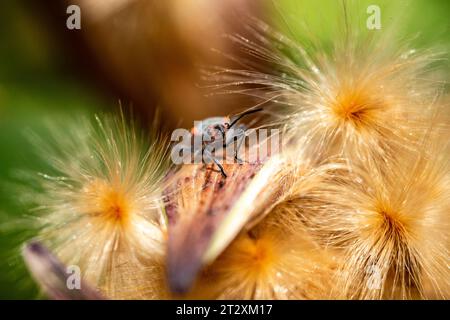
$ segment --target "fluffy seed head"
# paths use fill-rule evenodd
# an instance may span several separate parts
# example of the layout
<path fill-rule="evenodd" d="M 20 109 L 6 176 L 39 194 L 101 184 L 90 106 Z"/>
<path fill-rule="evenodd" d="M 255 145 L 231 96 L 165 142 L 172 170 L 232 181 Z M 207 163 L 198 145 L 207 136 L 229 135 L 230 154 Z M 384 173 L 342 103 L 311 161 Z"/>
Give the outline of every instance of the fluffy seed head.
<path fill-rule="evenodd" d="M 336 291 L 342 293 L 342 298 L 448 298 L 450 293 L 448 264 L 449 258 L 449 233 L 450 181 L 449 173 L 450 155 L 448 147 L 447 135 L 440 135 L 429 134 L 425 139 L 419 152 L 402 155 L 385 167 L 383 173 L 369 163 L 352 167 L 340 177 L 327 181 L 303 200 L 300 209 L 302 218 L 309 227 L 311 232 L 323 245 L 340 249 L 345 257 L 337 283 Z"/>
<path fill-rule="evenodd" d="M 216 261 L 206 269 L 193 293 L 194 297 L 221 299 L 323 299 L 329 297 L 335 263 L 330 253 L 322 249 L 300 228 L 292 230 L 276 220 L 283 217 L 279 215 L 283 210 L 284 203 L 280 205 L 270 212 L 269 216 L 249 231 L 245 231 L 237 237 Z"/>
<path fill-rule="evenodd" d="M 215 87 L 242 94 L 250 94 L 266 102 L 266 111 L 274 117 L 274 122 L 285 125 L 284 139 L 303 148 L 307 146 L 313 153 L 320 154 L 324 160 L 331 156 L 342 156 L 350 160 L 372 161 L 376 165 L 383 166 L 387 159 L 398 153 L 416 148 L 414 138 L 424 132 L 435 112 L 435 101 L 442 87 L 432 71 L 438 55 L 430 50 L 413 49 L 406 45 L 396 45 L 399 41 L 390 30 L 382 30 L 381 36 L 363 33 L 358 26 L 347 19 L 341 30 L 346 30 L 335 39 L 331 49 L 318 45 L 312 39 L 300 43 L 277 31 L 260 21 L 254 21 L 250 28 L 256 40 L 252 41 L 239 36 L 231 36 L 232 40 L 239 44 L 255 59 L 273 64 L 276 71 L 259 71 L 254 62 L 243 61 L 244 70 L 221 70 L 214 75 L 219 84 Z"/>
<path fill-rule="evenodd" d="M 64 132 L 59 128 L 54 129 L 52 144 L 41 142 L 43 155 L 53 170 L 53 174 L 41 174 L 41 192 L 33 196 L 37 203 L 39 236 L 65 264 L 78 266 L 84 279 L 103 291 L 106 296 L 116 298 L 149 298 L 160 297 L 164 291 L 161 284 L 164 231 L 164 221 L 161 214 L 160 206 L 164 175 L 166 148 L 159 145 L 164 142 L 154 135 L 148 137 L 151 143 L 146 143 L 143 136 L 136 133 L 134 126 L 127 126 L 123 118 L 115 119 L 106 116 L 104 120 L 97 118 L 94 124 L 83 118 L 75 124 L 66 127 Z"/>

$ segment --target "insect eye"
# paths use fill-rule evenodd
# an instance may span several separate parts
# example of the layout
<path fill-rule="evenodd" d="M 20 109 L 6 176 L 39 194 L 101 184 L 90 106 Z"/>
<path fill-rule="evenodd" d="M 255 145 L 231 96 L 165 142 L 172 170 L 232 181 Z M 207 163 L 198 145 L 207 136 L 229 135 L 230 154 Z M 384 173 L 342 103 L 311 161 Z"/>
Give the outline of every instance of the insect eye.
<path fill-rule="evenodd" d="M 227 129 L 229 129 L 230 125 L 229 123 L 224 123 L 224 127 Z"/>

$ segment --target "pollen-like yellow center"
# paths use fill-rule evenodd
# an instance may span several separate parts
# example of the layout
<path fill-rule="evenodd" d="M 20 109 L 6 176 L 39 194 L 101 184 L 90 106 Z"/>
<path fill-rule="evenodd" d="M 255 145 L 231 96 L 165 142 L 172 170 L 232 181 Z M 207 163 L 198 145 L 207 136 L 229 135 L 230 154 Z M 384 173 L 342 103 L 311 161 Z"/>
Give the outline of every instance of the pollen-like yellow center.
<path fill-rule="evenodd" d="M 399 240 L 403 239 L 406 235 L 407 229 L 407 221 L 403 215 L 397 210 L 386 205 L 381 204 L 377 207 L 376 211 L 377 213 L 376 220 L 378 228 L 383 234 L 391 239 Z"/>
<path fill-rule="evenodd" d="M 87 207 L 86 211 L 99 218 L 105 223 L 110 223 L 119 224 L 120 226 L 124 226 L 129 222 L 131 210 L 131 201 L 125 190 L 119 186 L 114 185 L 109 182 L 96 180 L 90 183 L 90 184 L 86 189 L 86 195 L 85 204 Z"/>
<path fill-rule="evenodd" d="M 346 123 L 351 125 L 357 129 L 359 129 L 365 126 L 369 126 L 373 118 L 374 112 L 379 106 L 380 102 L 375 99 L 364 90 L 358 90 L 346 88 L 342 88 L 339 93 L 331 104 L 331 109 L 336 119 L 340 123 Z"/>
<path fill-rule="evenodd" d="M 113 189 L 106 191 L 101 200 L 101 211 L 105 218 L 110 220 L 120 222 L 118 223 L 123 223 L 126 221 L 129 214 L 129 204 L 124 194 L 117 190 Z"/>
<path fill-rule="evenodd" d="M 229 251 L 234 253 L 228 257 L 226 264 L 232 269 L 234 269 L 238 272 L 255 281 L 260 277 L 266 275 L 270 271 L 277 259 L 274 249 L 274 240 L 270 237 L 261 237 L 256 239 L 246 236 L 239 239 L 236 244 Z"/>

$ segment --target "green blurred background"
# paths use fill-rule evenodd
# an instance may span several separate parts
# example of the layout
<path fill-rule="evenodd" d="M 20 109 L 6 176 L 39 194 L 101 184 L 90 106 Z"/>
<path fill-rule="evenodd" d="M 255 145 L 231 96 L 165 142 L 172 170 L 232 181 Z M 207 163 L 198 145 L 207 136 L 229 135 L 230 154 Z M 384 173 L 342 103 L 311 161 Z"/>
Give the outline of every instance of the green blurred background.
<path fill-rule="evenodd" d="M 219 113 L 226 114 L 241 103 L 243 108 L 248 102 L 202 100 L 203 92 L 198 91 L 196 67 L 200 64 L 221 63 L 211 57 L 207 41 L 201 41 L 195 30 L 208 31 L 205 36 L 221 38 L 223 32 L 240 32 L 244 15 L 226 13 L 242 5 L 249 14 L 274 22 L 300 39 L 306 38 L 304 24 L 311 33 L 323 42 L 330 42 L 334 31 L 331 27 L 342 12 L 342 2 L 333 0 L 319 1 L 290 0 L 266 1 L 262 0 L 244 1 L 229 0 L 230 6 L 222 5 L 226 1 L 160 1 L 158 6 L 151 3 L 159 0 L 111 0 L 111 7 L 120 2 L 122 6 L 114 11 L 87 6 L 91 0 L 71 1 L 80 4 L 82 11 L 82 30 L 69 31 L 65 25 L 67 3 L 63 1 L 30 1 L 5 0 L 0 2 L 0 262 L 0 299 L 35 298 L 39 297 L 37 288 L 29 277 L 20 259 L 20 244 L 32 235 L 32 231 L 17 223 L 15 219 L 27 213 L 18 200 L 18 191 L 8 183 L 14 180 L 16 170 L 45 170 L 45 166 L 36 157 L 31 144 L 27 141 L 25 131 L 31 130 L 45 136 L 44 122 L 49 121 L 70 121 L 70 116 L 117 110 L 120 100 L 125 108 L 133 105 L 133 111 L 145 126 L 156 106 L 163 110 L 163 122 L 168 122 L 168 127 Z M 365 9 L 370 3 L 381 6 L 383 26 L 397 22 L 401 35 L 408 38 L 418 35 L 413 41 L 414 46 L 434 46 L 446 52 L 450 43 L 449 23 L 450 1 L 445 0 L 385 1 L 346 1 L 353 11 L 366 17 Z M 218 12 L 216 20 L 208 19 L 212 13 Z M 213 44 L 232 50 L 225 44 L 218 42 Z M 152 20 L 153 11 L 162 17 Z M 137 16 L 135 12 L 143 12 L 150 16 Z M 166 18 L 165 13 L 170 23 L 158 23 Z M 105 10 L 105 14 L 95 14 L 99 10 Z M 151 21 L 148 25 L 142 21 Z M 142 5 L 146 1 L 144 11 Z"/>

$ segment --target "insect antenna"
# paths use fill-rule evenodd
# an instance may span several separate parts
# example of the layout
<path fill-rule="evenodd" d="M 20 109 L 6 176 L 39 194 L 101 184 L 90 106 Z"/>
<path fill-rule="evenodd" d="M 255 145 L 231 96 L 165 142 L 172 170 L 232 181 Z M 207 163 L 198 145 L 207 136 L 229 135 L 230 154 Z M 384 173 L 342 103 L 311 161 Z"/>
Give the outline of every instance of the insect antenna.
<path fill-rule="evenodd" d="M 230 128 L 235 124 L 241 119 L 245 116 L 250 114 L 258 112 L 263 110 L 263 108 L 257 108 L 259 109 L 250 110 L 245 112 L 240 115 L 235 119 L 232 121 L 228 128 Z"/>

